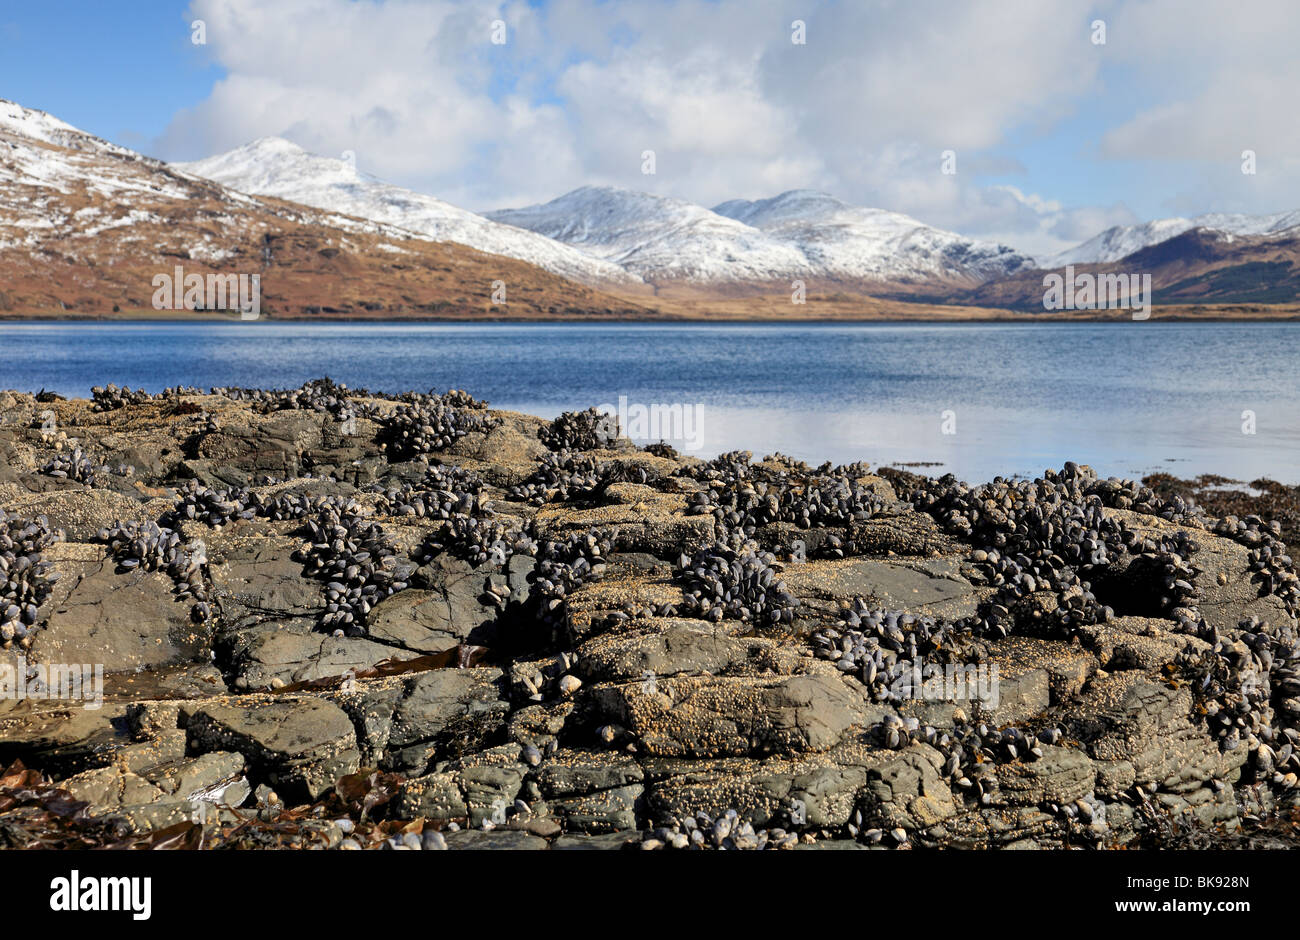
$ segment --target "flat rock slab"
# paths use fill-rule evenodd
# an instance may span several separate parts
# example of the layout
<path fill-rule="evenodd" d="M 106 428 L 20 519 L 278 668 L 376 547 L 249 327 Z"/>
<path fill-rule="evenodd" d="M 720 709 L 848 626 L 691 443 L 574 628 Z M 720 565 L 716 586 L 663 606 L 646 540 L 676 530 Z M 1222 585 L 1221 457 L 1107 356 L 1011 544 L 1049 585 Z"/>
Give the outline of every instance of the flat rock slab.
<path fill-rule="evenodd" d="M 1175 622 L 1162 619 L 1130 616 L 1116 618 L 1104 624 L 1084 625 L 1080 631 L 1084 644 L 1094 652 L 1100 665 L 1110 672 L 1138 669 L 1152 670 L 1174 659 L 1178 652 L 1189 646 L 1197 650 L 1209 649 L 1209 645 L 1199 638 L 1172 632 Z"/>
<path fill-rule="evenodd" d="M 1088 679 L 1097 671 L 1098 661 L 1091 653 L 1062 641 L 1013 636 L 991 643 L 989 659 L 983 665 L 983 672 L 966 673 L 967 680 L 963 690 L 967 699 L 974 699 L 982 719 L 997 727 L 1027 720 L 1056 705 L 1066 702 L 1079 693 Z M 996 682 L 992 670 L 995 665 L 997 669 Z"/>
<path fill-rule="evenodd" d="M 518 830 L 501 830 L 493 831 L 471 830 L 461 830 L 444 834 L 448 849 L 455 850 L 542 850 L 549 848 L 546 839 Z"/>
<path fill-rule="evenodd" d="M 117 575 L 113 562 L 86 563 L 78 573 L 65 572 L 58 585 L 58 595 L 45 627 L 37 631 L 31 649 L 31 659 L 47 663 L 101 663 L 107 673 L 201 659 L 207 648 L 206 632 L 191 621 L 191 604 L 173 596 L 174 583 L 164 573 L 136 571 Z"/>
<path fill-rule="evenodd" d="M 716 624 L 697 620 L 668 618 L 635 621 L 628 629 L 599 636 L 580 646 L 578 671 L 587 679 L 608 681 L 681 675 L 746 673 L 792 674 L 804 660 L 798 649 L 783 645 L 772 639 L 750 636 L 734 636 L 735 623 Z"/>
<path fill-rule="evenodd" d="M 599 708 L 612 721 L 629 729 L 645 753 L 657 756 L 710 757 L 793 753 L 825 750 L 836 744 L 851 726 L 868 724 L 880 710 L 866 702 L 861 688 L 854 690 L 839 675 L 818 674 L 779 678 L 677 677 L 657 681 L 652 691 L 643 681 L 597 687 L 592 691 Z"/>
<path fill-rule="evenodd" d="M 282 786 L 315 799 L 331 789 L 339 777 L 358 770 L 359 756 L 353 725 L 346 713 L 336 705 L 318 698 L 286 696 L 283 700 L 265 702 L 252 707 L 206 703 L 182 714 L 190 749 L 197 753 L 216 750 L 237 751 L 245 756 L 256 772 L 272 784 Z"/>
<path fill-rule="evenodd" d="M 418 570 L 417 576 L 424 587 L 412 587 L 394 594 L 377 604 L 368 618 L 368 633 L 374 639 L 425 654 L 439 653 L 462 643 L 491 646 L 496 638 L 497 608 L 482 601 L 490 572 L 486 569 L 475 569 L 466 562 L 443 555 Z"/>
<path fill-rule="evenodd" d="M 793 813 L 815 826 L 839 826 L 848 821 L 867 778 L 867 766 L 889 760 L 892 755 L 878 751 L 865 765 L 841 762 L 842 754 L 803 755 L 795 758 L 727 758 L 707 760 L 653 759 L 646 761 L 647 789 L 645 796 L 646 811 L 651 820 L 662 823 L 704 811 L 716 817 L 733 808 L 757 826 L 790 826 Z"/>
<path fill-rule="evenodd" d="M 168 799 L 169 794 L 144 778 L 116 767 L 92 769 L 70 777 L 59 784 L 75 798 L 90 803 L 89 810 L 93 815 L 107 815 L 128 806 L 158 803 Z"/>
<path fill-rule="evenodd" d="M 433 758 L 444 759 L 489 746 L 503 733 L 510 706 L 503 696 L 501 671 L 493 668 L 434 669 L 409 680 L 393 714 L 388 739 L 389 754 L 385 763 L 403 770 L 420 772 Z"/>
<path fill-rule="evenodd" d="M 1148 789 L 1178 789 L 1191 781 L 1203 782 L 1213 778 L 1230 781 L 1249 757 L 1246 746 L 1225 751 L 1206 732 L 1203 725 L 1194 718 L 1192 687 L 1185 684 L 1174 687 L 1161 679 L 1157 673 L 1129 670 L 1095 678 L 1087 687 L 1081 700 L 1067 715 L 1064 731 L 1082 744 L 1085 753 L 1097 761 L 1130 763 L 1136 782 Z"/>
<path fill-rule="evenodd" d="M 550 845 L 552 851 L 619 851 L 640 842 L 640 834 L 636 832 L 623 832 L 619 833 L 591 834 L 563 834 Z"/>
<path fill-rule="evenodd" d="M 832 615 L 840 602 L 860 596 L 870 604 L 892 610 L 905 610 L 914 614 L 956 619 L 975 614 L 980 601 L 991 593 L 988 589 L 975 586 L 960 574 L 961 560 L 955 557 L 918 560 L 889 560 L 855 557 L 841 560 L 817 561 L 788 566 L 783 575 L 789 591 L 811 608 Z"/>
<path fill-rule="evenodd" d="M 561 749 L 547 759 L 536 771 L 537 782 L 542 795 L 546 800 L 560 799 L 642 783 L 645 775 L 640 765 L 630 757 L 614 752 Z"/>
<path fill-rule="evenodd" d="M 73 773 L 102 763 L 101 754 L 130 742 L 124 731 L 127 705 L 107 703 L 100 709 L 88 710 L 78 704 L 0 699 L 0 764 L 6 765 L 14 759 L 21 759 L 26 766 L 62 773 Z"/>
<path fill-rule="evenodd" d="M 291 557 L 300 545 L 299 540 L 275 536 L 235 539 L 209 535 L 208 541 L 213 548 L 212 554 L 220 553 L 223 562 L 209 565 L 215 598 L 221 606 L 226 617 L 231 620 L 251 614 L 279 617 L 300 616 L 324 609 L 324 586 L 320 581 L 303 576 L 303 566 Z"/>
<path fill-rule="evenodd" d="M 148 500 L 143 493 L 124 494 L 98 488 L 93 490 L 76 484 L 63 483 L 61 488 L 38 494 L 25 493 L 5 501 L 6 508 L 30 518 L 42 514 L 46 515 L 53 528 L 63 530 L 67 539 L 74 542 L 89 542 L 100 528 L 111 526 L 116 520 L 134 518 L 155 518 L 171 506 L 162 500 Z"/>
<path fill-rule="evenodd" d="M 354 726 L 344 711 L 337 706 L 320 698 L 285 696 L 282 701 L 270 701 L 247 707 L 232 705 L 202 703 L 190 712 L 186 725 L 190 742 L 205 750 L 236 750 L 253 760 L 266 761 L 287 760 L 333 753 L 341 749 L 355 746 Z M 214 746 L 222 740 L 231 746 L 223 748 Z"/>
<path fill-rule="evenodd" d="M 338 637 L 315 630 L 313 622 L 304 620 L 267 621 L 238 632 L 237 636 L 224 638 L 222 642 L 231 646 L 231 655 L 240 689 L 268 689 L 277 679 L 287 684 L 335 676 L 370 668 L 387 659 L 409 659 L 418 655 L 360 637 Z"/>
<path fill-rule="evenodd" d="M 1002 793 L 1001 797 L 1013 804 L 1026 806 L 1052 802 L 1065 805 L 1094 791 L 1096 780 L 1096 768 L 1084 753 L 1073 749 L 1042 745 L 1043 757 L 1031 762 L 1019 761 L 998 766 L 996 772 Z"/>

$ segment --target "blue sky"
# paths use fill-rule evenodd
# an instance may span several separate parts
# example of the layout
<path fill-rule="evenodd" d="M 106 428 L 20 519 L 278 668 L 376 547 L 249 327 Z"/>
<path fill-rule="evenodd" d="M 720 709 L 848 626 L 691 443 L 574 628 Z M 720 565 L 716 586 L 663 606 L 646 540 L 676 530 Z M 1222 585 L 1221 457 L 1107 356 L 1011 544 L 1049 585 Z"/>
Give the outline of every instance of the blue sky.
<path fill-rule="evenodd" d="M 77 127 L 123 145 L 146 150 L 163 134 L 176 111 L 205 99 L 224 70 L 213 63 L 205 48 L 191 44 L 185 3 L 168 0 L 116 3 L 99 0 L 45 0 L 37 3 L 9 2 L 0 7 L 0 96 L 49 112 Z"/>
<path fill-rule="evenodd" d="M 424 0 L 170 0 L 125 3 L 54 0 L 6 5 L 0 16 L 0 96 L 45 110 L 87 131 L 164 159 L 197 159 L 266 136 L 283 136 L 327 156 L 354 150 L 361 170 L 478 210 L 545 200 L 582 184 L 615 184 L 712 205 L 730 198 L 762 198 L 790 188 L 822 188 L 850 202 L 906 212 L 925 221 L 1044 254 L 1081 240 L 1111 224 L 1211 211 L 1272 212 L 1300 207 L 1300 135 L 1292 118 L 1300 74 L 1290 43 L 1300 32 L 1300 5 L 1286 0 L 844 0 L 565 0 L 495 3 Z M 940 175 L 940 154 L 957 151 L 957 176 Z M 495 19 L 506 24 L 508 42 L 497 46 L 487 37 Z M 1244 149 L 1258 151 L 1258 173 L 1240 173 Z M 642 174 L 640 153 L 656 150 L 657 174 Z M 205 21 L 207 45 L 190 42 L 194 19 Z M 806 43 L 791 42 L 794 20 L 805 23 Z M 1096 43 L 1095 21 L 1105 22 L 1106 42 Z"/>

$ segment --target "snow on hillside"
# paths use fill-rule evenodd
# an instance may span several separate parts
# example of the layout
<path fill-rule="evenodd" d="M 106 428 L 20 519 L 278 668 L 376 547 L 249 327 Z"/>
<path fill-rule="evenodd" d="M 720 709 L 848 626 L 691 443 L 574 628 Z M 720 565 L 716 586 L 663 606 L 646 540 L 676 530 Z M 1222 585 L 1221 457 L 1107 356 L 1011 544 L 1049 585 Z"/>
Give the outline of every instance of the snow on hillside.
<path fill-rule="evenodd" d="M 1277 235 L 1300 226 L 1300 210 L 1256 216 L 1241 214 L 1212 213 L 1190 218 L 1175 217 L 1127 226 L 1115 226 L 1080 244 L 1044 261 L 1044 267 L 1055 268 L 1070 264 L 1104 263 L 1117 261 L 1145 248 L 1161 243 L 1195 228 L 1201 228 L 1226 236 L 1262 236 Z"/>
<path fill-rule="evenodd" d="M 934 279 L 978 283 L 1034 266 L 1032 259 L 1006 246 L 975 240 L 927 225 L 903 214 L 879 209 L 854 207 L 825 193 L 795 189 L 769 199 L 753 201 L 733 200 L 715 207 L 714 211 L 758 228 L 785 243 L 796 246 L 823 277 L 912 281 Z"/>
<path fill-rule="evenodd" d="M 281 138 L 264 138 L 226 153 L 191 163 L 175 164 L 181 170 L 242 192 L 275 197 L 326 210 L 351 215 L 403 228 L 438 241 L 450 241 L 483 251 L 525 261 L 561 276 L 589 283 L 639 283 L 639 279 L 619 267 L 529 231 L 495 222 L 430 196 L 387 184 L 359 172 L 351 162 L 312 154 Z"/>
<path fill-rule="evenodd" d="M 814 273 L 797 247 L 784 244 L 759 230 L 686 201 L 608 186 L 585 186 L 542 205 L 487 213 L 491 219 L 525 228 L 620 265 L 648 280 L 678 278 L 705 283 L 794 277 Z"/>
<path fill-rule="evenodd" d="M 420 237 L 402 228 L 302 206 L 274 203 L 189 175 L 165 163 L 85 133 L 44 112 L 0 99 L 0 248 L 37 252 L 51 250 L 70 257 L 107 264 L 121 257 L 138 255 L 143 240 L 147 249 L 177 250 L 170 236 L 185 229 L 176 219 L 201 224 L 186 248 L 192 258 L 214 261 L 226 256 L 221 234 L 208 231 L 207 225 L 232 225 L 232 213 L 255 228 L 271 216 L 348 232 L 384 235 L 400 242 Z"/>
<path fill-rule="evenodd" d="M 694 282 L 717 283 L 810 277 L 901 282 L 936 280 L 974 284 L 1019 270 L 1033 262 L 1007 247 L 983 243 L 930 227 L 898 213 L 852 207 L 824 193 L 802 190 L 759 201 L 732 200 L 709 210 L 685 201 L 608 186 L 586 186 L 542 205 L 489 213 L 490 218 L 529 229 L 620 264 L 649 280 L 682 278 Z"/>

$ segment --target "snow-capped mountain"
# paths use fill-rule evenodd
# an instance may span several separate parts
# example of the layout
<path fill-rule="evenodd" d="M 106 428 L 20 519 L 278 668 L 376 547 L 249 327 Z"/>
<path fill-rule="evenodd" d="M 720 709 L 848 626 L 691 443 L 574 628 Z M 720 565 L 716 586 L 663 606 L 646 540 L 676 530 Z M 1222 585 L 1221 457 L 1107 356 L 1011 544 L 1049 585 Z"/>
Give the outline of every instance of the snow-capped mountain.
<path fill-rule="evenodd" d="M 382 222 L 236 191 L 87 134 L 45 113 L 0 99 L 0 314 L 97 316 L 154 309 L 156 278 L 182 269 L 183 276 L 258 276 L 264 316 L 451 317 L 509 316 L 527 318 L 598 311 L 607 315 L 636 316 L 642 308 L 516 259 L 487 254 Z M 510 286 L 509 305 L 501 308 L 490 287 L 498 277 Z"/>
<path fill-rule="evenodd" d="M 935 279 L 976 284 L 1032 267 L 1034 260 L 1006 246 L 975 240 L 927 225 L 903 214 L 879 209 L 854 207 L 825 193 L 808 190 L 792 190 L 769 199 L 753 201 L 734 200 L 717 205 L 712 211 L 758 228 L 782 242 L 797 247 L 821 276 L 839 279 L 907 281 Z"/>
<path fill-rule="evenodd" d="M 386 234 L 405 241 L 413 238 L 412 233 L 379 224 L 297 206 L 276 206 L 205 180 L 193 178 L 163 163 L 81 131 L 44 112 L 0 99 L 0 193 L 4 210 L 0 215 L 0 249 L 11 247 L 37 248 L 55 239 L 66 240 L 68 247 L 83 242 L 98 252 L 104 248 L 103 232 L 163 223 L 160 206 L 188 200 L 196 215 L 220 223 L 223 211 L 240 211 L 272 216 L 299 224 L 323 225 L 358 234 Z M 206 261 L 223 261 L 223 254 L 208 232 L 188 243 L 181 256 Z M 169 249 L 173 240 L 164 239 L 161 247 Z"/>
<path fill-rule="evenodd" d="M 685 201 L 608 186 L 587 186 L 542 205 L 487 213 L 491 219 L 523 227 L 618 263 L 649 281 L 684 280 L 702 285 L 808 277 L 831 280 L 901 283 L 928 281 L 973 285 L 1023 269 L 1033 261 L 1005 247 L 983 243 L 925 225 L 902 214 L 851 206 L 823 193 L 798 189 L 761 201 L 732 200 L 709 210 Z"/>
<path fill-rule="evenodd" d="M 310 206 L 394 225 L 436 240 L 460 243 L 484 252 L 522 260 L 559 275 L 586 283 L 634 285 L 640 280 L 620 267 L 527 230 L 496 222 L 433 197 L 391 185 L 359 172 L 350 161 L 315 155 L 286 140 L 270 136 L 231 151 L 195 162 L 175 164 L 182 171 L 218 182 L 240 192 L 279 198 Z"/>
<path fill-rule="evenodd" d="M 1107 263 L 1117 261 L 1145 248 L 1167 241 L 1193 229 L 1204 229 L 1214 234 L 1230 238 L 1234 236 L 1268 236 L 1281 235 L 1300 226 L 1300 210 L 1256 216 L 1242 214 L 1212 213 L 1190 218 L 1175 217 L 1126 226 L 1114 226 L 1086 241 L 1043 261 L 1043 266 L 1050 269 L 1071 264 Z"/>
<path fill-rule="evenodd" d="M 800 250 L 742 222 L 719 215 L 687 201 L 610 186 L 584 186 L 542 205 L 486 213 L 490 219 L 528 229 L 617 264 L 649 281 L 680 279 L 695 282 L 757 281 L 811 275 L 813 271 Z"/>

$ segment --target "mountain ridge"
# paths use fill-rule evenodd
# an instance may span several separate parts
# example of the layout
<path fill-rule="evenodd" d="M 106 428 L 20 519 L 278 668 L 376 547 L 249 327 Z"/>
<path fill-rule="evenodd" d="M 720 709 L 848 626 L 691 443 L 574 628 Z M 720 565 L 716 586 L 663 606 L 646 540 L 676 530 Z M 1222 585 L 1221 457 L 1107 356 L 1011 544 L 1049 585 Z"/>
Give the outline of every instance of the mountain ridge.
<path fill-rule="evenodd" d="M 46 113 L 0 99 L 0 314 L 108 315 L 119 310 L 151 311 L 156 279 L 180 266 L 188 274 L 259 276 L 262 311 L 275 316 L 496 316 L 541 317 L 594 311 L 632 316 L 647 312 L 640 304 L 595 290 L 521 261 L 487 254 L 450 242 L 435 242 L 400 227 L 273 198 L 243 194 L 73 128 Z M 499 305 L 493 284 L 508 286 L 507 305 Z"/>
<path fill-rule="evenodd" d="M 308 206 L 392 224 L 435 240 L 455 242 L 482 251 L 528 262 L 560 276 L 593 285 L 638 286 L 641 280 L 620 268 L 528 231 L 500 224 L 426 194 L 406 190 L 361 173 L 348 161 L 316 155 L 283 138 L 265 137 L 228 152 L 198 161 L 174 164 L 186 173 L 214 180 L 236 191 L 285 199 Z"/>

